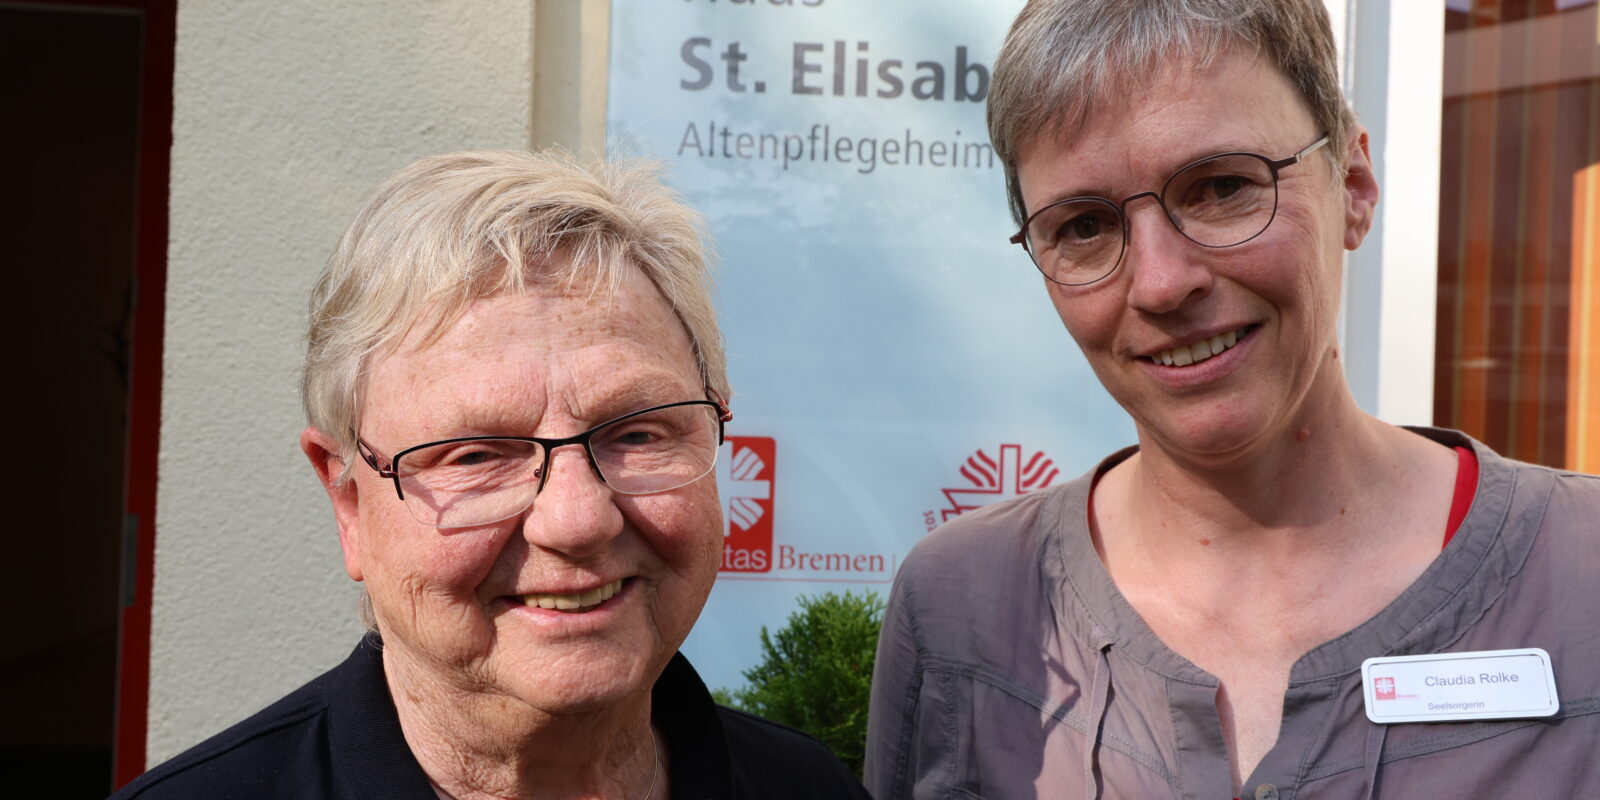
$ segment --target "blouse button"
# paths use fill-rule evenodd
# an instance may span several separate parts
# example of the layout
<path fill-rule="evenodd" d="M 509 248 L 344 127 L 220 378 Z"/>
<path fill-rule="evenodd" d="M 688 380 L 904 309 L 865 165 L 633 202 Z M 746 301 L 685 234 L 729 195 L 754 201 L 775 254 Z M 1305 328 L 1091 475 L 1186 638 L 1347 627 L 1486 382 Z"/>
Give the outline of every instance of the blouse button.
<path fill-rule="evenodd" d="M 1278 800 L 1279 796 L 1279 792 L 1275 786 L 1271 784 L 1262 784 L 1256 788 L 1254 796 L 1256 800 Z"/>

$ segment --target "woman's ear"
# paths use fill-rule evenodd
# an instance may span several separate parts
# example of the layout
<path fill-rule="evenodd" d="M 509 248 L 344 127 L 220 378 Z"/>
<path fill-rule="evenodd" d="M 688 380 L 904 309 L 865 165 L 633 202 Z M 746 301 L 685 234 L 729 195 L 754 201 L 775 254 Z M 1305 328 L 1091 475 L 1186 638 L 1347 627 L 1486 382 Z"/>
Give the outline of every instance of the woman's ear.
<path fill-rule="evenodd" d="M 345 468 L 345 461 L 339 453 L 339 442 L 315 427 L 307 427 L 300 435 L 300 446 L 310 461 L 320 483 L 331 501 L 337 525 L 347 573 L 353 580 L 362 581 L 364 577 L 361 555 L 361 538 L 358 487 L 354 479 L 339 480 Z"/>
<path fill-rule="evenodd" d="M 1344 180 L 1345 214 L 1346 226 L 1344 240 L 1344 249 L 1355 250 L 1360 246 L 1373 225 L 1379 194 L 1379 189 L 1370 155 L 1368 131 L 1358 124 L 1353 130 L 1346 156 L 1347 168 Z"/>

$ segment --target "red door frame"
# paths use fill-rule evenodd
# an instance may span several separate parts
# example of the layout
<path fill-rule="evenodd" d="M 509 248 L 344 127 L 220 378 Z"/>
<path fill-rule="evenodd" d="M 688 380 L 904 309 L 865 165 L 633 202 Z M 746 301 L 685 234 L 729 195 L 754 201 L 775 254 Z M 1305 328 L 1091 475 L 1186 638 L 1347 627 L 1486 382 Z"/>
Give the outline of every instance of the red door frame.
<path fill-rule="evenodd" d="M 152 591 L 154 568 L 167 257 L 170 156 L 172 137 L 176 0 L 118 0 L 117 6 L 142 10 L 144 20 L 135 270 L 137 291 L 131 341 L 130 404 L 126 471 L 127 512 L 136 523 L 133 605 L 122 609 L 119 630 L 117 703 L 114 742 L 113 786 L 121 787 L 145 770 L 150 664 Z"/>
<path fill-rule="evenodd" d="M 142 23 L 135 247 L 135 307 L 132 319 L 128 425 L 125 470 L 125 506 L 129 521 L 137 521 L 133 568 L 124 563 L 123 574 L 133 579 L 132 605 L 120 609 L 113 759 L 113 785 L 120 788 L 144 771 L 146 755 L 151 615 L 163 350 L 175 40 L 176 0 L 27 0 L 19 5 L 46 8 L 104 9 L 139 13 Z"/>

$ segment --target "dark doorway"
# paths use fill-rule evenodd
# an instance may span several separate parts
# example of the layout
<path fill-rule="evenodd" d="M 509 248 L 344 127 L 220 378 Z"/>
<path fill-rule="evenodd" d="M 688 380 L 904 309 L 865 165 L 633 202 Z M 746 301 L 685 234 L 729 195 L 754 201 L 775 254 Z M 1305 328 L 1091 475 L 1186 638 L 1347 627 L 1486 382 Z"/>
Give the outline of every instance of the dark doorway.
<path fill-rule="evenodd" d="M 101 798 L 112 790 L 119 676 L 119 635 L 136 586 L 139 521 L 129 489 L 129 438 L 135 426 L 154 430 L 158 419 L 131 420 L 139 291 L 139 278 L 152 268 L 164 274 L 164 257 L 139 263 L 153 234 L 165 243 L 165 209 L 151 217 L 140 179 L 156 181 L 165 206 L 167 137 L 141 134 L 148 77 L 164 80 L 165 97 L 170 98 L 170 74 L 152 76 L 146 63 L 148 16 L 142 8 L 99 8 L 69 4 L 0 5 L 0 98 L 7 122 L 0 126 L 0 152 L 7 157 L 0 212 L 10 302 L 4 318 L 10 392 L 8 552 L 0 599 L 7 620 L 0 647 L 0 767 L 19 796 Z M 159 328 L 140 372 L 159 371 Z M 161 175 L 140 175 L 150 166 L 144 146 L 160 147 Z M 161 120 L 157 124 L 170 129 L 170 99 Z M 141 749 L 145 719 L 136 719 Z M 154 465 L 153 453 L 132 463 Z"/>

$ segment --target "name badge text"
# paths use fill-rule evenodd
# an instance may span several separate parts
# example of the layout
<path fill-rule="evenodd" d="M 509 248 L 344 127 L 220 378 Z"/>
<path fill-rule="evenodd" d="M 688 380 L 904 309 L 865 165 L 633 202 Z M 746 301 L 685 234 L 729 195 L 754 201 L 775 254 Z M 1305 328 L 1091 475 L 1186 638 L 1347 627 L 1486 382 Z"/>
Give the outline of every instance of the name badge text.
<path fill-rule="evenodd" d="M 1371 658 L 1361 665 L 1366 714 L 1373 723 L 1429 722 L 1550 717 L 1560 709 L 1550 657 L 1540 648 L 1517 649 Z"/>

